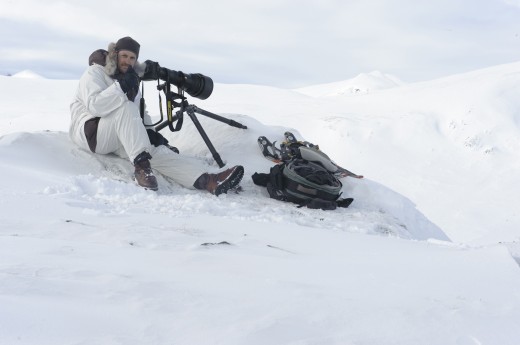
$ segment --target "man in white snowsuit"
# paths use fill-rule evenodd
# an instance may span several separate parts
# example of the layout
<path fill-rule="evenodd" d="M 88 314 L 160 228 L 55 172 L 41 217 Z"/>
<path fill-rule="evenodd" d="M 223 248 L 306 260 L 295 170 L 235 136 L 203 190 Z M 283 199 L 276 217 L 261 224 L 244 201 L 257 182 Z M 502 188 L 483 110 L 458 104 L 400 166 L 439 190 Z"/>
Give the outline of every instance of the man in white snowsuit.
<path fill-rule="evenodd" d="M 71 106 L 71 121 L 69 132 L 71 140 L 80 147 L 98 154 L 106 154 L 113 153 L 124 158 L 129 158 L 135 167 L 134 178 L 139 185 L 148 189 L 157 190 L 158 184 L 151 167 L 187 188 L 206 190 L 216 195 L 223 193 L 238 185 L 244 174 L 243 166 L 236 166 L 215 174 L 206 172 L 206 167 L 201 159 L 177 154 L 167 145 L 152 146 L 140 114 L 139 105 L 141 95 L 139 89 L 139 75 L 143 75 L 146 65 L 137 61 L 140 45 L 130 37 L 123 37 L 115 43 L 109 43 L 108 51 L 98 50 L 89 59 L 89 66 L 81 78 Z M 100 61 L 100 55 L 105 61 Z"/>

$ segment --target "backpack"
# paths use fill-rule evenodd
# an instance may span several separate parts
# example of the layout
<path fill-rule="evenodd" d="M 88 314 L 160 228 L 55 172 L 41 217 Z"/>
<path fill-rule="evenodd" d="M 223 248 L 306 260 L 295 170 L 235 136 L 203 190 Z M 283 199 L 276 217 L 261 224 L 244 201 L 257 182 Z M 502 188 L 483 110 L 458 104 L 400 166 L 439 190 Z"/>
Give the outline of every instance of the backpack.
<path fill-rule="evenodd" d="M 255 184 L 266 187 L 270 197 L 278 200 L 296 203 L 301 207 L 306 206 L 309 208 L 327 210 L 333 210 L 339 207 L 348 207 L 352 202 L 353 198 L 340 199 L 342 184 L 336 176 L 325 168 L 321 162 L 317 161 L 311 161 L 304 159 L 299 156 L 281 164 L 276 165 L 271 168 L 269 174 L 263 174 L 255 173 L 252 178 Z"/>

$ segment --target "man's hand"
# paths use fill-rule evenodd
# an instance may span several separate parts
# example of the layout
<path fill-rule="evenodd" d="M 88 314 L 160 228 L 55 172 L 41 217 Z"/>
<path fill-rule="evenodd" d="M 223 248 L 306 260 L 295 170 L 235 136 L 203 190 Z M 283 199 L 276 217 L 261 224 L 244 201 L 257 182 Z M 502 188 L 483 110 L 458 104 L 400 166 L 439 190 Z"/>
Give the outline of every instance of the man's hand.
<path fill-rule="evenodd" d="M 117 73 L 114 77 L 119 83 L 123 92 L 125 93 L 130 101 L 134 101 L 139 89 L 139 85 L 140 81 L 138 76 L 134 69 L 130 65 L 126 73 Z"/>
<path fill-rule="evenodd" d="M 146 60 L 145 62 L 146 66 L 144 74 L 142 78 L 142 79 L 146 81 L 153 80 L 158 80 L 160 77 L 160 72 L 161 68 L 159 64 L 156 62 L 150 60 Z"/>

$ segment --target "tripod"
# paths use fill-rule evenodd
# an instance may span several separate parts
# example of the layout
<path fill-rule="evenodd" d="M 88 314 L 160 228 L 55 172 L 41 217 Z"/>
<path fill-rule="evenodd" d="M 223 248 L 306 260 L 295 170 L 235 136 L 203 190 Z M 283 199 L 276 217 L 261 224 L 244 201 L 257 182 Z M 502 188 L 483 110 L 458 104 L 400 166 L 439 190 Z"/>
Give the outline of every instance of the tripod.
<path fill-rule="evenodd" d="M 238 122 L 215 114 L 197 107 L 198 106 L 189 104 L 186 98 L 181 90 L 177 93 L 170 91 L 170 83 L 166 83 L 158 86 L 158 90 L 163 90 L 165 94 L 167 103 L 167 114 L 168 118 L 163 122 L 156 126 L 154 130 L 158 131 L 168 126 L 171 131 L 179 131 L 182 127 L 184 111 L 186 112 L 194 124 L 220 168 L 224 167 L 225 165 L 195 114 L 199 114 L 227 124 L 231 126 L 243 129 L 247 129 L 247 127 Z M 176 112 L 173 116 L 173 108 L 181 108 Z M 174 128 L 173 124 L 176 120 L 178 122 Z M 162 118 L 162 106 L 161 108 L 161 120 Z M 175 102 L 175 100 L 180 100 L 179 102 Z"/>

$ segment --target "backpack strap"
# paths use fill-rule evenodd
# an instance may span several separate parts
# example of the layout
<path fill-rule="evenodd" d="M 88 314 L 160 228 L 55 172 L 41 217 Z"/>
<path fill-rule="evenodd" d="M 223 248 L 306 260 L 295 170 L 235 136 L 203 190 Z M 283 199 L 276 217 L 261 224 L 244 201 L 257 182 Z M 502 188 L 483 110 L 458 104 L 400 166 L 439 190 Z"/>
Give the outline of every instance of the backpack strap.
<path fill-rule="evenodd" d="M 269 181 L 269 174 L 263 173 L 257 173 L 255 172 L 252 176 L 253 181 L 255 185 L 266 187 Z"/>
<path fill-rule="evenodd" d="M 309 199 L 305 202 L 299 204 L 298 208 L 306 206 L 307 208 L 314 209 L 330 210 L 334 210 L 338 207 L 344 208 L 348 208 L 351 203 L 353 202 L 354 198 L 339 199 L 336 201 L 330 201 L 317 198 L 315 199 Z"/>
<path fill-rule="evenodd" d="M 252 175 L 253 182 L 257 185 L 266 187 L 270 197 L 278 200 L 285 201 L 289 201 L 286 195 L 283 191 L 285 187 L 284 188 L 284 183 L 283 170 L 286 164 L 280 164 L 272 167 L 269 174 L 261 173 L 256 173 Z"/>
<path fill-rule="evenodd" d="M 331 210 L 335 210 L 337 207 L 337 203 L 334 201 L 329 201 L 317 198 L 315 199 L 309 199 L 302 203 L 298 206 L 300 208 L 306 206 L 307 208 L 314 209 Z"/>
<path fill-rule="evenodd" d="M 351 205 L 350 204 L 355 200 L 352 198 L 346 198 L 344 199 L 338 199 L 336 202 L 338 207 L 347 208 Z"/>
<path fill-rule="evenodd" d="M 284 191 L 285 187 L 283 172 L 285 168 L 285 164 L 277 164 L 270 169 L 269 180 L 266 187 L 271 198 L 283 201 L 288 201 L 286 193 Z"/>

